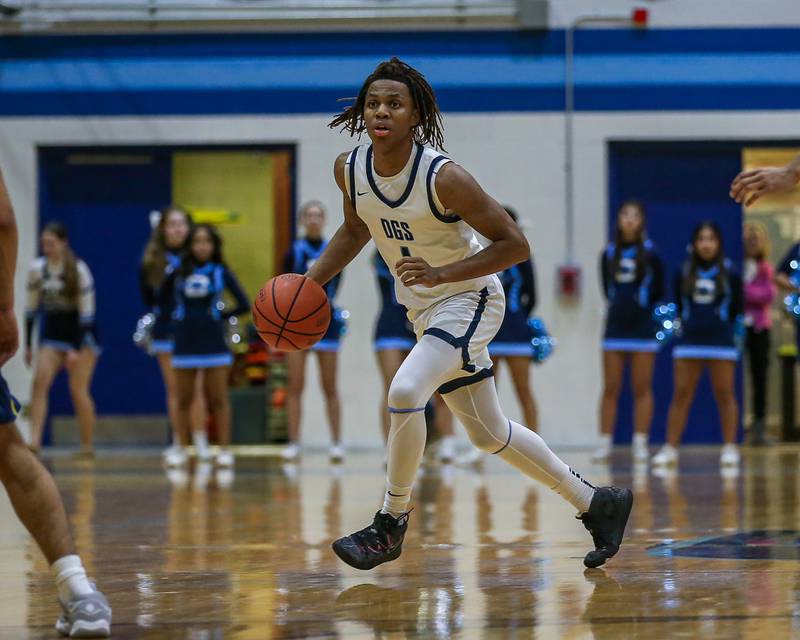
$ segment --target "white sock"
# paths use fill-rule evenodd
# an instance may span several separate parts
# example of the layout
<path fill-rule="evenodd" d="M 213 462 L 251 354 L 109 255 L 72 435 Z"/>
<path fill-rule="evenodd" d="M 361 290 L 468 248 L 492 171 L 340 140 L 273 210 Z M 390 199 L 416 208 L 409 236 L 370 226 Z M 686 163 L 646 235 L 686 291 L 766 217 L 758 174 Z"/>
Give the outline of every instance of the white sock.
<path fill-rule="evenodd" d="M 407 512 L 411 496 L 412 487 L 400 487 L 393 485 L 387 481 L 387 490 L 385 494 L 384 503 L 381 512 L 391 514 L 395 519 Z"/>
<path fill-rule="evenodd" d="M 633 443 L 635 447 L 647 447 L 648 443 L 648 434 L 641 433 L 635 432 L 633 436 Z"/>
<path fill-rule="evenodd" d="M 564 478 L 560 484 L 554 488 L 554 491 L 561 496 L 576 508 L 581 513 L 588 511 L 590 504 L 595 492 L 595 488 L 581 477 L 581 476 L 569 467 L 569 472 Z"/>
<path fill-rule="evenodd" d="M 59 596 L 62 602 L 67 603 L 79 597 L 91 594 L 94 590 L 89 582 L 80 558 L 78 555 L 69 555 L 61 558 L 52 564 L 51 569 L 55 577 L 55 581 L 59 592 Z"/>
<path fill-rule="evenodd" d="M 199 430 L 197 431 L 193 431 L 192 438 L 193 443 L 196 449 L 200 450 L 204 450 L 208 448 L 208 438 L 207 434 L 205 430 Z"/>
<path fill-rule="evenodd" d="M 612 434 L 604 434 L 600 433 L 600 440 L 599 449 L 610 449 L 612 445 Z"/>

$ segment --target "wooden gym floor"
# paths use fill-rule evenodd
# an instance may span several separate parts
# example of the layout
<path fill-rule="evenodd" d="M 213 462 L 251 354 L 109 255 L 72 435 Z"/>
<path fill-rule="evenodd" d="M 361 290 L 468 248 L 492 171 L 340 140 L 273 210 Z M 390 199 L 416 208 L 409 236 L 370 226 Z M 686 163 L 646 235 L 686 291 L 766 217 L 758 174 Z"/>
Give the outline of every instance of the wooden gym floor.
<path fill-rule="evenodd" d="M 240 458 L 233 479 L 197 468 L 186 477 L 167 477 L 156 454 L 107 454 L 90 463 L 59 454 L 45 459 L 62 489 L 84 564 L 112 602 L 115 638 L 214 639 L 321 638 L 474 638 L 567 639 L 678 638 L 764 639 L 800 638 L 800 508 L 797 447 L 746 452 L 740 475 L 721 477 L 715 449 L 686 450 L 679 473 L 660 477 L 631 467 L 626 451 L 618 451 L 609 466 L 591 466 L 586 453 L 566 452 L 564 458 L 593 481 L 634 486 L 636 501 L 623 551 L 603 570 L 584 571 L 581 560 L 591 541 L 568 505 L 492 458 L 482 469 L 432 468 L 419 478 L 409 533 L 401 559 L 367 573 L 344 566 L 329 549 L 331 540 L 365 525 L 381 502 L 383 475 L 381 454 L 352 453 L 340 469 L 332 469 L 324 456 L 307 454 L 295 470 L 284 469 L 275 458 Z M 52 626 L 59 610 L 47 565 L 15 517 L 3 493 L 0 502 L 0 639 L 57 638 Z"/>

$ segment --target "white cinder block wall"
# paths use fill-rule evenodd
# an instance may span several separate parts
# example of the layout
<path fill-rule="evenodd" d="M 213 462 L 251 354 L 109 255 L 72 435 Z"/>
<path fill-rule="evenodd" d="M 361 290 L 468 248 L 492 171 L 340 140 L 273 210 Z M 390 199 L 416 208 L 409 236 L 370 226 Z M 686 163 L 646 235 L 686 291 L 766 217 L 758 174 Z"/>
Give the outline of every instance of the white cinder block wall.
<path fill-rule="evenodd" d="M 578 305 L 562 306 L 555 295 L 555 269 L 563 259 L 563 119 L 559 114 L 460 114 L 445 116 L 448 152 L 474 175 L 489 193 L 519 209 L 538 265 L 539 310 L 561 343 L 552 361 L 533 370 L 534 387 L 541 406 L 541 432 L 556 445 L 581 445 L 596 432 L 596 408 L 600 385 L 599 345 L 602 304 L 595 271 L 597 254 L 605 240 L 607 196 L 606 142 L 621 139 L 796 139 L 800 126 L 799 113 L 783 111 L 754 113 L 640 113 L 580 114 L 576 119 L 576 250 L 584 272 L 583 294 Z M 298 198 L 319 198 L 328 204 L 332 212 L 328 234 L 341 222 L 340 197 L 332 178 L 332 163 L 337 154 L 353 145 L 349 138 L 326 129 L 327 115 L 295 117 L 10 119 L 0 119 L 0 162 L 10 188 L 20 227 L 20 254 L 16 290 L 20 322 L 24 297 L 24 268 L 34 255 L 36 243 L 36 146 L 59 144 L 133 144 L 294 142 L 298 150 Z M 350 330 L 340 354 L 345 443 L 352 446 L 380 447 L 378 419 L 381 385 L 371 346 L 372 329 L 377 307 L 377 291 L 368 261 L 369 248 L 348 268 L 338 302 L 351 311 Z M 311 368 L 305 403 L 303 443 L 324 446 L 328 440 L 320 396 L 314 393 L 315 366 Z M 4 369 L 4 374 L 23 402 L 29 398 L 30 375 L 18 355 Z M 511 418 L 521 417 L 506 374 L 499 381 L 501 397 Z M 108 350 L 103 357 L 114 358 Z"/>

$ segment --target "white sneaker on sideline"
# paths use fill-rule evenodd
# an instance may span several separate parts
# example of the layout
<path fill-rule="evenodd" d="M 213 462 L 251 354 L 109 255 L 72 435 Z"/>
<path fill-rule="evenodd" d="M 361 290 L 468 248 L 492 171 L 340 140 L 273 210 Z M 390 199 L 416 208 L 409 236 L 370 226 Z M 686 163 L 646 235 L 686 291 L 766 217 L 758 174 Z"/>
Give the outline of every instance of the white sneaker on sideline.
<path fill-rule="evenodd" d="M 221 448 L 217 454 L 215 459 L 215 463 L 217 467 L 225 468 L 229 468 L 234 466 L 234 457 L 232 453 L 229 448 Z"/>
<path fill-rule="evenodd" d="M 291 442 L 282 450 L 281 455 L 282 459 L 286 461 L 293 461 L 297 459 L 300 453 L 300 449 L 298 443 Z"/>
<path fill-rule="evenodd" d="M 341 444 L 337 444 L 332 445 L 329 450 L 329 454 L 330 462 L 337 464 L 343 462 L 344 458 L 344 449 Z"/>
<path fill-rule="evenodd" d="M 452 436 L 444 436 L 440 442 L 438 454 L 439 461 L 444 464 L 452 463 L 455 458 L 455 437 L 451 435 Z"/>
<path fill-rule="evenodd" d="M 188 460 L 188 455 L 184 447 L 174 446 L 164 452 L 164 462 L 167 467 L 181 467 L 186 465 Z"/>
<path fill-rule="evenodd" d="M 633 460 L 638 463 L 643 462 L 645 463 L 649 460 L 650 456 L 649 450 L 646 442 L 634 440 L 632 447 Z"/>
<path fill-rule="evenodd" d="M 461 466 L 469 466 L 478 464 L 483 462 L 483 452 L 479 449 L 475 447 L 470 447 L 467 452 L 466 452 L 457 458 L 457 463 Z"/>
<path fill-rule="evenodd" d="M 666 443 L 653 457 L 651 460 L 652 464 L 656 466 L 673 466 L 678 464 L 678 452 L 676 448 Z"/>
<path fill-rule="evenodd" d="M 192 440 L 197 458 L 201 461 L 205 462 L 213 460 L 213 456 L 209 446 L 207 434 L 206 435 L 205 431 L 201 432 L 197 431 L 192 433 Z"/>
<path fill-rule="evenodd" d="M 738 447 L 734 444 L 724 444 L 721 451 L 720 462 L 721 466 L 738 466 L 741 458 Z"/>
<path fill-rule="evenodd" d="M 611 448 L 610 444 L 603 443 L 592 453 L 591 460 L 593 462 L 603 462 L 607 460 L 610 456 L 611 452 Z"/>

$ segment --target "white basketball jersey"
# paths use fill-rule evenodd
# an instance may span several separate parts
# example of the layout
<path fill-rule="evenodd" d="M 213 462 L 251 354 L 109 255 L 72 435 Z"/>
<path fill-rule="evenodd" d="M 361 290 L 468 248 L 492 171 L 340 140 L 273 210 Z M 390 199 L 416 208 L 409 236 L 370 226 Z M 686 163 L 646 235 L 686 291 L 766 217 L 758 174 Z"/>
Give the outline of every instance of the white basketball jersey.
<path fill-rule="evenodd" d="M 345 181 L 353 208 L 368 227 L 378 250 L 394 276 L 397 301 L 410 310 L 422 310 L 446 298 L 465 291 L 479 291 L 497 278 L 494 274 L 470 280 L 443 284 L 430 288 L 418 285 L 406 287 L 396 275 L 395 264 L 403 255 L 421 257 L 432 266 L 441 266 L 462 260 L 477 253 L 483 248 L 472 228 L 453 212 L 444 209 L 436 193 L 435 180 L 437 172 L 451 160 L 432 148 L 416 143 L 405 169 L 395 176 L 383 178 L 374 171 L 372 145 L 361 145 L 351 152 L 345 166 Z"/>

